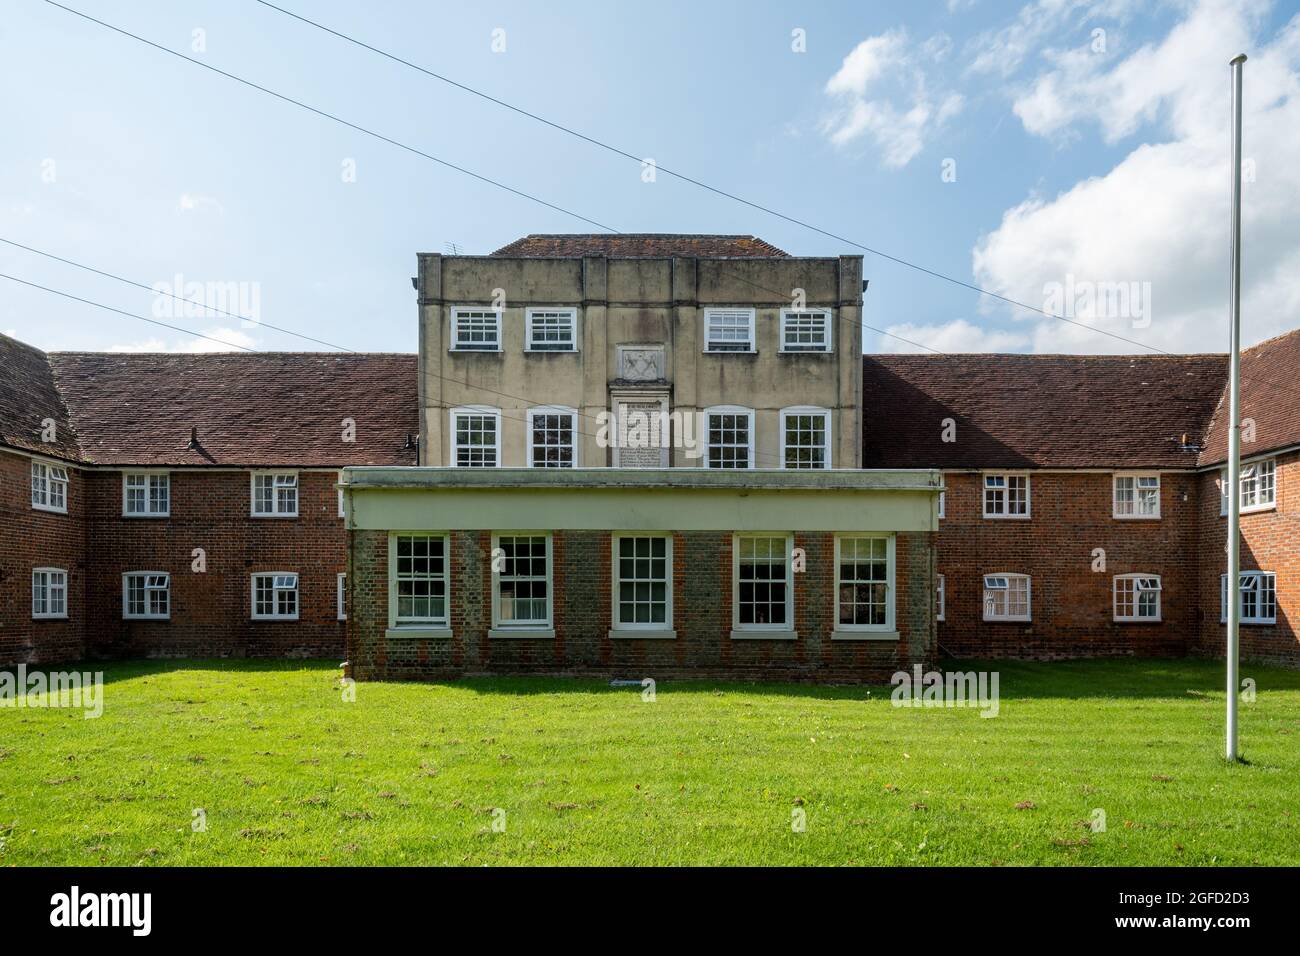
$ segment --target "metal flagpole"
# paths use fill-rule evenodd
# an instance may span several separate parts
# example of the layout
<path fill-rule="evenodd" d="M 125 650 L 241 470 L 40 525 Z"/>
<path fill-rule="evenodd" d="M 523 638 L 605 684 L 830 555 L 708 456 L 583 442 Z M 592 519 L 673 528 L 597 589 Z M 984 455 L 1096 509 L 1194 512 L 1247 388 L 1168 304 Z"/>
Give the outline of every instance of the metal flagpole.
<path fill-rule="evenodd" d="M 1227 626 L 1226 669 L 1226 758 L 1231 761 L 1238 759 L 1238 677 L 1240 602 L 1240 395 L 1240 286 L 1241 264 L 1241 157 L 1243 65 L 1247 58 L 1244 53 L 1230 60 L 1232 75 L 1232 176 L 1231 199 L 1230 368 L 1229 440 L 1227 477 L 1228 509 L 1228 555 L 1226 607 Z"/>

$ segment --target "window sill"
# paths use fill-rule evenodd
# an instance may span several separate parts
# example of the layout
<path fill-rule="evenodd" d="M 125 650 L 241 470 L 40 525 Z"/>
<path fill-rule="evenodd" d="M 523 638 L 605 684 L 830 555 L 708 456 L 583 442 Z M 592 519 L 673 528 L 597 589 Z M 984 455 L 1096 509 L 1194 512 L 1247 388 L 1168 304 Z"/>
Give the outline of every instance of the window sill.
<path fill-rule="evenodd" d="M 1113 618 L 1113 623 L 1123 625 L 1135 625 L 1158 624 L 1163 623 L 1161 618 L 1158 617 L 1154 618 Z"/>
<path fill-rule="evenodd" d="M 1161 515 L 1128 515 L 1112 514 L 1113 520 L 1124 521 L 1157 521 L 1161 520 Z"/>
<path fill-rule="evenodd" d="M 701 353 L 707 355 L 755 355 L 759 354 L 757 349 L 737 349 L 713 350 L 706 348 Z"/>
<path fill-rule="evenodd" d="M 300 620 L 299 616 L 295 615 L 293 616 L 251 616 L 249 621 L 263 623 L 294 623 Z"/>
<path fill-rule="evenodd" d="M 32 504 L 32 510 L 33 510 L 56 514 L 67 514 L 67 507 L 61 508 Z"/>
<path fill-rule="evenodd" d="M 790 641 L 797 640 L 798 636 L 797 631 L 790 629 L 769 629 L 771 630 L 733 628 L 729 634 L 732 640 L 777 641 Z"/>
<path fill-rule="evenodd" d="M 494 348 L 484 348 L 480 349 L 470 348 L 456 348 L 452 347 L 447 350 L 449 354 L 500 354 L 504 351 L 501 347 Z"/>
<path fill-rule="evenodd" d="M 518 627 L 499 626 L 488 629 L 488 639 L 554 639 L 556 635 L 553 627 Z"/>
<path fill-rule="evenodd" d="M 1000 624 L 1023 624 L 1032 623 L 1032 618 L 1007 617 L 999 618 L 993 618 L 985 617 L 981 619 L 983 623 Z"/>
<path fill-rule="evenodd" d="M 831 633 L 831 641 L 890 641 L 895 642 L 900 640 L 900 633 L 895 630 L 872 631 L 858 630 L 834 629 Z"/>
<path fill-rule="evenodd" d="M 822 355 L 829 356 L 834 354 L 832 350 L 828 348 L 824 349 L 793 349 L 779 348 L 777 354 L 800 355 Z"/>
<path fill-rule="evenodd" d="M 297 512 L 291 514 L 287 513 L 283 514 L 271 514 L 251 513 L 249 518 L 256 519 L 295 519 L 299 517 Z"/>
<path fill-rule="evenodd" d="M 398 639 L 450 639 L 454 636 L 451 628 L 431 626 L 396 626 L 387 628 L 385 632 L 385 638 L 389 640 Z"/>
<path fill-rule="evenodd" d="M 1261 505 L 1245 507 L 1239 509 L 1239 514 L 1243 515 L 1273 511 L 1277 509 L 1276 502 L 1265 505 Z M 1226 510 L 1221 510 L 1220 515 L 1221 518 L 1226 518 L 1227 514 Z"/>
<path fill-rule="evenodd" d="M 170 615 L 123 615 L 122 621 L 170 621 Z"/>
<path fill-rule="evenodd" d="M 55 620 L 68 620 L 70 615 L 66 614 L 32 614 L 32 621 Z"/>
<path fill-rule="evenodd" d="M 546 355 L 550 354 L 567 355 L 575 355 L 579 353 L 578 348 L 558 349 L 550 349 L 524 348 L 524 354 L 531 354 Z"/>
<path fill-rule="evenodd" d="M 678 636 L 674 629 L 655 629 L 613 628 L 608 631 L 608 638 L 612 640 L 674 640 Z"/>
<path fill-rule="evenodd" d="M 1031 515 L 1000 515 L 984 514 L 983 517 L 985 520 L 1008 521 L 1027 521 L 1031 519 Z"/>
<path fill-rule="evenodd" d="M 161 519 L 170 517 L 170 513 L 133 513 L 123 512 L 121 517 L 129 519 Z"/>

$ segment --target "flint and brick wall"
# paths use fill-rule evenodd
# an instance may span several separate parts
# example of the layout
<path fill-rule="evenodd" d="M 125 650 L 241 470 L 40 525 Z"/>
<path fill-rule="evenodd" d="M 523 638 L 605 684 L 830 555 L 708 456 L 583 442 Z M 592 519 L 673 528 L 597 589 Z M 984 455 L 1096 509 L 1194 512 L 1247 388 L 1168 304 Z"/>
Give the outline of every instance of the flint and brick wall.
<path fill-rule="evenodd" d="M 795 640 L 732 639 L 732 534 L 723 532 L 680 532 L 673 534 L 673 639 L 611 638 L 611 533 L 596 531 L 557 531 L 552 534 L 554 638 L 490 638 L 491 602 L 490 532 L 453 532 L 450 536 L 450 620 L 453 638 L 387 637 L 388 531 L 354 531 L 348 650 L 353 676 L 359 679 L 422 679 L 471 675 L 541 673 L 643 679 L 728 678 L 839 681 L 883 680 L 900 668 L 933 660 L 933 536 L 928 533 L 897 535 L 895 581 L 898 640 L 831 641 L 835 603 L 833 534 L 795 533 L 795 547 L 806 551 L 807 570 L 794 574 Z"/>
<path fill-rule="evenodd" d="M 1201 597 L 1197 594 L 1199 478 L 1194 474 L 1161 473 L 1161 516 L 1157 521 L 1113 518 L 1113 476 L 1109 473 L 1030 473 L 1030 519 L 984 519 L 982 474 L 947 472 L 946 517 L 938 521 L 938 572 L 945 575 L 946 620 L 937 624 L 940 651 L 948 656 L 1043 659 L 1122 655 L 1145 656 L 1183 656 L 1195 640 Z M 1031 575 L 1031 622 L 984 622 L 983 617 L 983 575 L 999 572 Z M 1161 576 L 1162 587 L 1160 623 L 1113 622 L 1113 577 L 1138 572 Z M 1105 550 L 1105 571 L 1093 571 L 1095 548 Z"/>

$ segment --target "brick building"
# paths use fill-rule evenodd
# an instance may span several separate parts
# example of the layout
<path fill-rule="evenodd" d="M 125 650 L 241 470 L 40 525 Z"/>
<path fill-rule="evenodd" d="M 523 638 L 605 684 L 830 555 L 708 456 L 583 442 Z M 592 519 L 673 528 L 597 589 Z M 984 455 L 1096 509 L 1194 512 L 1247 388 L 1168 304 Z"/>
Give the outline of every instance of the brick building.
<path fill-rule="evenodd" d="M 339 469 L 348 464 L 414 464 L 417 422 L 414 355 L 43 353 L 0 335 L 0 666 L 106 656 L 335 656 L 343 653 L 345 624 L 339 611 L 340 579 L 346 564 L 346 538 L 337 489 Z"/>
<path fill-rule="evenodd" d="M 1227 436 L 1225 356 L 859 355 L 862 290 L 860 258 L 794 258 L 751 236 L 529 236 L 488 257 L 419 257 L 419 355 L 281 353 L 185 355 L 43 353 L 0 335 L 0 666 L 101 656 L 347 656 L 357 677 L 427 677 L 482 672 L 767 676 L 836 680 L 866 679 L 945 656 L 1038 657 L 1221 654 L 1225 522 L 1220 481 Z M 1300 331 L 1258 345 L 1243 354 L 1243 656 L 1300 665 L 1296 515 L 1300 507 Z"/>

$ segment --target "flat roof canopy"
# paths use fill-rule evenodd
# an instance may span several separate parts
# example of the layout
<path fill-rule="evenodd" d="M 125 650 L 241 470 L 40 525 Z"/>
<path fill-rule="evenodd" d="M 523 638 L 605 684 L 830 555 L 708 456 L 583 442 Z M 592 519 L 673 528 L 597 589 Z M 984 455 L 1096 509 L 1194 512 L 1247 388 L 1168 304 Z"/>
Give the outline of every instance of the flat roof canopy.
<path fill-rule="evenodd" d="M 841 470 L 586 469 L 346 467 L 341 484 L 348 502 L 349 528 L 379 530 L 572 530 L 859 531 L 929 531 L 937 529 L 937 500 L 943 477 L 935 470 Z"/>

